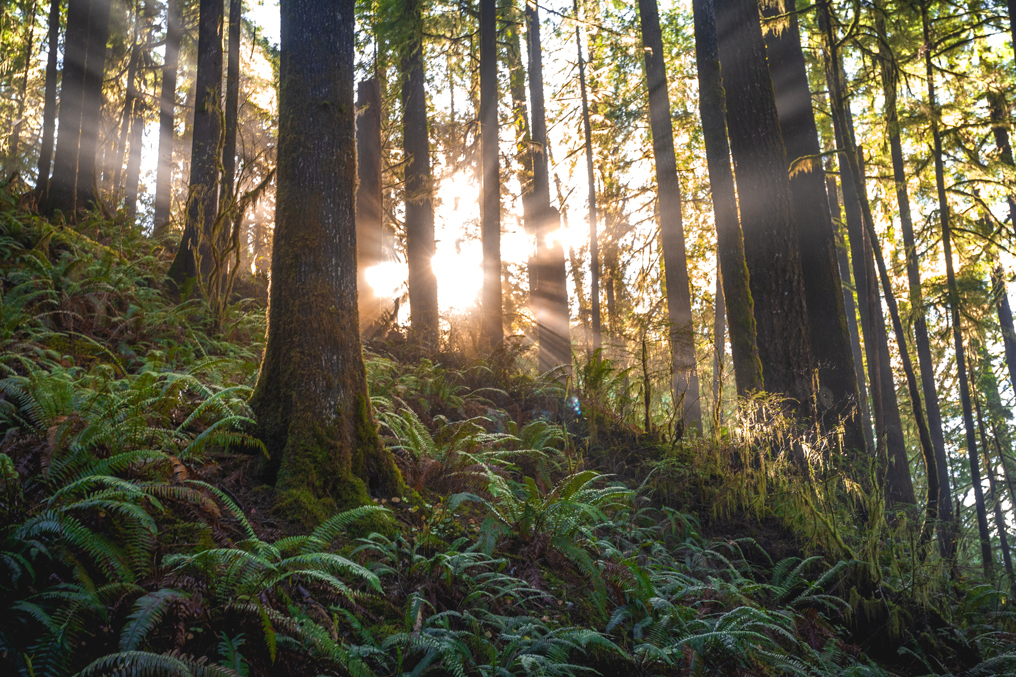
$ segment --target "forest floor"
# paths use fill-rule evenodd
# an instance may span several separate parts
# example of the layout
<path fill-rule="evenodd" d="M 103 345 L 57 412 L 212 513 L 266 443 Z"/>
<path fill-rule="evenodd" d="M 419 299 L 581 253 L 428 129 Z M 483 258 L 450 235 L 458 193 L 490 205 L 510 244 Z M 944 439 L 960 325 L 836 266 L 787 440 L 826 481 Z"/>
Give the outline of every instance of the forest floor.
<path fill-rule="evenodd" d="M 375 415 L 409 488 L 406 495 L 344 512 L 309 530 L 289 522 L 273 506 L 272 490 L 257 481 L 263 446 L 248 433 L 253 423 L 246 402 L 256 378 L 265 325 L 263 301 L 238 300 L 217 329 L 200 299 L 177 304 L 162 288 L 168 252 L 117 222 L 92 217 L 73 229 L 52 225 L 20 209 L 8 188 L 0 212 L 0 673 L 26 675 L 580 675 L 967 675 L 1016 674 L 1016 623 L 1006 594 L 916 548 L 915 519 L 904 512 L 889 524 L 881 516 L 880 504 L 822 459 L 821 448 L 808 474 L 786 461 L 789 429 L 761 411 L 765 402 L 744 407 L 753 414 L 727 424 L 715 439 L 673 440 L 641 428 L 624 371 L 608 360 L 582 357 L 571 381 L 526 371 L 526 347 L 517 342 L 482 360 L 457 354 L 425 355 L 395 332 L 367 345 L 365 355 Z"/>

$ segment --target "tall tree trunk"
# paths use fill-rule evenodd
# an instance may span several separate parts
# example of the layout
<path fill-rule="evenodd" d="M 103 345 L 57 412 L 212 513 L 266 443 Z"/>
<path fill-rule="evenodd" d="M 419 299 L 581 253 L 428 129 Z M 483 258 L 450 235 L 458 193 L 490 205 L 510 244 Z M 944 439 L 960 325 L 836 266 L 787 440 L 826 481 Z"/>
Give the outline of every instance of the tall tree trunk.
<path fill-rule="evenodd" d="M 358 182 L 356 194 L 357 275 L 358 304 L 361 327 L 365 329 L 380 315 L 378 296 L 366 281 L 365 274 L 367 270 L 383 262 L 382 160 L 381 92 L 378 79 L 374 77 L 359 83 L 357 104 L 358 114 L 356 128 Z"/>
<path fill-rule="evenodd" d="M 868 455 L 873 454 L 876 447 L 872 433 L 872 424 L 866 382 L 864 374 L 864 365 L 857 316 L 857 310 L 852 283 L 849 248 L 839 226 L 843 221 L 835 178 L 827 175 L 827 192 L 833 224 L 837 231 L 837 258 L 843 290 L 844 310 L 850 337 L 855 376 L 859 392 L 862 421 L 862 430 Z"/>
<path fill-rule="evenodd" d="M 138 97 L 136 87 L 137 71 L 143 52 L 141 33 L 141 17 L 138 4 L 135 4 L 135 20 L 133 34 L 133 40 L 126 78 L 125 98 L 120 120 L 120 129 L 117 139 L 117 145 L 112 167 L 105 166 L 105 178 L 106 188 L 110 190 L 118 201 L 123 179 L 124 160 L 131 132 L 131 125 L 135 116 L 135 103 Z M 111 184 L 109 173 L 110 169 L 114 170 Z"/>
<path fill-rule="evenodd" d="M 480 0 L 480 116 L 482 180 L 481 221 L 481 234 L 483 257 L 482 320 L 481 341 L 488 349 L 499 346 L 503 338 L 500 238 L 501 234 L 500 173 L 498 131 L 497 32 L 497 0 Z"/>
<path fill-rule="evenodd" d="M 584 138 L 588 189 L 588 209 L 591 289 L 591 317 L 593 350 L 599 349 L 602 345 L 601 318 L 599 292 L 600 275 L 596 191 L 591 131 L 591 124 L 586 82 L 585 61 L 582 54 L 582 46 L 579 22 L 579 11 L 578 0 L 574 0 L 573 5 L 576 20 L 575 29 Z"/>
<path fill-rule="evenodd" d="M 909 469 L 909 463 L 892 374 L 887 335 L 879 297 L 877 276 L 873 261 L 873 245 L 864 222 L 864 207 L 867 203 L 864 176 L 860 169 L 850 113 L 845 93 L 841 64 L 828 7 L 823 0 L 818 5 L 819 22 L 823 35 L 822 48 L 837 146 L 840 150 L 839 162 L 854 278 L 860 313 L 869 378 L 876 438 L 876 463 L 880 486 L 884 485 L 888 505 L 912 505 L 916 501 Z"/>
<path fill-rule="evenodd" d="M 527 0 L 525 12 L 527 28 L 530 100 L 532 105 L 532 171 L 533 177 L 530 213 L 536 223 L 537 257 L 537 316 L 539 351 L 539 366 L 541 373 L 559 367 L 571 368 L 570 311 L 567 290 L 567 274 L 564 250 L 559 234 L 562 216 L 550 206 L 550 184 L 548 162 L 548 136 L 545 113 L 541 36 L 538 9 L 535 3 Z"/>
<path fill-rule="evenodd" d="M 658 193 L 657 198 L 666 279 L 673 375 L 673 393 L 675 405 L 681 404 L 681 419 L 685 426 L 689 426 L 702 433 L 701 404 L 695 352 L 695 338 L 682 216 L 681 186 L 677 173 L 672 124 L 661 31 L 656 0 L 638 0 L 649 101 L 650 118 Z"/>
<path fill-rule="evenodd" d="M 946 266 L 948 295 L 954 342 L 956 362 L 971 477 L 975 496 L 977 516 L 985 577 L 992 579 L 993 562 L 986 509 L 980 475 L 976 436 L 971 403 L 971 396 L 966 365 L 965 352 L 959 308 L 959 297 L 953 264 L 949 207 L 945 188 L 941 133 L 939 127 L 939 110 L 937 105 L 931 49 L 933 48 L 930 32 L 930 20 L 928 14 L 928 0 L 921 3 L 921 11 L 929 105 L 936 181 L 943 248 Z"/>
<path fill-rule="evenodd" d="M 166 48 L 162 71 L 160 103 L 160 132 L 159 151 L 154 203 L 154 236 L 161 239 L 165 235 L 171 216 L 171 204 L 174 144 L 175 134 L 176 86 L 180 47 L 183 33 L 180 0 L 167 0 Z"/>
<path fill-rule="evenodd" d="M 722 389 L 723 385 L 722 372 L 724 364 L 726 335 L 725 317 L 726 313 L 723 291 L 722 277 L 718 268 L 716 278 L 714 313 L 714 356 L 712 385 L 714 412 L 714 431 L 722 425 Z"/>
<path fill-rule="evenodd" d="M 990 458 L 989 445 L 983 416 L 979 400 L 974 400 L 978 430 L 982 447 L 982 455 L 989 484 L 989 496 L 985 499 L 992 504 L 996 529 L 999 539 L 1005 571 L 1011 587 L 1016 584 L 1006 529 L 1006 525 L 1002 508 L 1002 500 L 998 492 L 994 468 Z"/>
<path fill-rule="evenodd" d="M 727 0 L 717 5 L 716 22 L 724 88 L 726 93 L 728 130 L 739 200 L 746 261 L 749 274 L 766 391 L 786 397 L 798 418 L 809 423 L 814 417 L 813 365 L 808 334 L 808 321 L 798 241 L 785 151 L 782 140 L 773 89 L 768 70 L 757 2 L 753 0 Z"/>
<path fill-rule="evenodd" d="M 885 101 L 884 109 L 892 159 L 894 178 L 906 258 L 911 311 L 914 327 L 915 341 L 931 440 L 934 450 L 939 478 L 939 547 L 943 557 L 950 558 L 955 551 L 955 533 L 953 525 L 952 499 L 935 373 L 926 320 L 918 257 L 909 200 L 896 103 L 897 93 L 897 68 L 890 50 L 881 9 L 876 6 L 876 29 L 879 39 L 879 61 Z"/>
<path fill-rule="evenodd" d="M 48 57 L 45 80 L 45 86 L 43 120 L 42 139 L 38 165 L 36 192 L 41 196 L 46 190 L 48 184 L 53 152 L 57 102 L 58 53 L 59 49 L 60 17 L 61 0 L 50 0 L 48 35 Z"/>
<path fill-rule="evenodd" d="M 238 111 L 239 101 L 242 0 L 229 0 L 228 48 L 225 103 L 224 112 L 224 128 L 222 158 L 222 197 L 224 201 L 234 199 L 236 166 Z"/>
<path fill-rule="evenodd" d="M 824 430 L 831 431 L 843 424 L 845 448 L 851 453 L 863 456 L 865 448 L 859 392 L 846 321 L 836 250 L 835 234 L 831 220 L 820 148 L 796 11 L 796 0 L 781 0 L 778 4 L 766 6 L 762 14 L 770 19 L 781 15 L 789 18 L 789 26 L 781 31 L 769 31 L 765 38 L 767 55 L 789 167 L 794 216 L 796 222 L 809 325 L 810 344 L 819 379 L 818 415 Z"/>
<path fill-rule="evenodd" d="M 20 137 L 26 104 L 27 84 L 34 44 L 34 34 L 36 19 L 37 1 L 33 0 L 28 13 L 28 32 L 25 44 L 25 62 L 21 82 L 18 88 L 18 103 L 17 116 L 12 128 L 8 151 L 8 161 L 6 169 L 8 173 L 13 172 L 20 163 L 18 156 L 20 144 Z"/>
<path fill-rule="evenodd" d="M 209 274 L 213 263 L 209 247 L 219 208 L 219 173 L 221 158 L 222 69 L 223 53 L 222 47 L 224 8 L 222 0 L 200 0 L 199 14 L 196 89 L 189 185 L 185 227 L 176 256 L 168 274 L 178 288 L 199 275 L 203 278 Z M 199 271 L 198 254 L 201 261 Z"/>
<path fill-rule="evenodd" d="M 74 219 L 78 212 L 88 208 L 95 202 L 95 158 L 102 99 L 102 87 L 107 39 L 109 32 L 110 0 L 69 0 L 58 136 L 54 161 L 43 211 L 50 215 L 59 209 L 67 218 Z"/>
<path fill-rule="evenodd" d="M 404 19 L 411 23 L 409 39 L 401 56 L 404 153 L 408 160 L 405 170 L 405 204 L 406 242 L 409 274 L 408 281 L 412 331 L 422 344 L 436 347 L 438 342 L 438 295 L 437 284 L 431 261 L 435 252 L 433 196 L 423 54 L 422 0 L 405 0 Z"/>
<path fill-rule="evenodd" d="M 381 446 L 369 399 L 357 319 L 355 197 L 356 176 L 353 93 L 354 65 L 354 0 L 281 0 L 280 120 L 278 162 L 278 191 L 268 332 L 263 362 L 251 404 L 270 457 L 269 479 L 275 482 L 281 508 L 304 523 L 315 523 L 342 508 L 367 503 L 373 496 L 395 496 L 404 486 L 390 454 Z"/>
<path fill-rule="evenodd" d="M 133 118 L 131 128 L 130 151 L 127 165 L 125 195 L 125 208 L 129 217 L 133 219 L 137 212 L 137 202 L 139 190 L 141 161 L 142 157 L 143 135 L 145 127 L 144 112 L 144 103 L 139 97 L 135 102 Z"/>
<path fill-rule="evenodd" d="M 1005 358 L 1013 387 L 1016 388 L 1016 334 L 1002 266 L 997 263 L 992 272 L 992 284 L 998 318 L 1003 341 Z M 1002 95 L 989 92 L 988 101 L 993 133 L 1001 161 L 1009 167 L 1014 167 L 1014 160 L 1008 132 L 1009 124 L 1008 115 Z M 1011 221 L 1016 225 L 1016 199 L 1009 195 L 1008 201 Z"/>
<path fill-rule="evenodd" d="M 713 0 L 693 0 L 699 91 L 699 102 L 717 237 L 717 251 L 729 326 L 731 349 L 738 394 L 742 396 L 764 389 L 762 369 L 756 337 L 756 324 L 738 210 L 729 150 L 725 117 L 725 94 L 721 79 Z"/>
<path fill-rule="evenodd" d="M 534 237 L 538 249 L 537 226 L 532 214 L 533 172 L 533 152 L 526 95 L 526 69 L 523 63 L 520 32 L 525 22 L 516 20 L 516 0 L 500 0 L 500 11 L 503 19 L 507 45 L 506 58 L 509 75 L 509 89 L 512 102 L 513 122 L 512 126 L 515 134 L 515 160 L 518 164 L 517 173 L 520 189 L 523 213 L 523 224 L 526 234 Z M 527 275 L 529 286 L 529 306 L 534 318 L 538 315 L 537 301 L 538 293 L 538 256 L 530 255 L 527 261 Z M 450 87 L 451 115 L 454 124 L 454 89 Z M 450 79 L 454 71 L 450 59 L 448 69 Z M 539 323 L 537 318 L 536 333 L 538 343 Z"/>

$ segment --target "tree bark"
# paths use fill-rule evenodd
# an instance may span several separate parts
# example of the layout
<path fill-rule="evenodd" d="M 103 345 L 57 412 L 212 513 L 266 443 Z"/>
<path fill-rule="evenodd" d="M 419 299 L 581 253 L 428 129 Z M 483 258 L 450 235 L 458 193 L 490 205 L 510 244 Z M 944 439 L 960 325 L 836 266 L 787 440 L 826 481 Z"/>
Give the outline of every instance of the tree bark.
<path fill-rule="evenodd" d="M 713 394 L 714 415 L 713 417 L 714 429 L 718 429 L 722 424 L 723 420 L 722 413 L 722 389 L 723 385 L 722 372 L 724 364 L 726 336 L 726 329 L 725 318 L 726 312 L 723 293 L 722 277 L 718 268 L 716 278 L 714 313 L 714 357 L 712 386 Z"/>
<path fill-rule="evenodd" d="M 357 106 L 358 113 L 356 128 L 358 183 L 356 194 L 357 275 L 358 304 L 361 327 L 365 329 L 380 315 L 377 294 L 366 281 L 365 274 L 367 269 L 383 263 L 382 160 L 381 92 L 378 80 L 374 77 L 359 83 Z"/>
<path fill-rule="evenodd" d="M 737 204 L 727 136 L 725 94 L 721 79 L 713 0 L 693 0 L 699 91 L 699 102 L 717 237 L 717 251 L 728 320 L 733 363 L 738 394 L 742 397 L 764 389 L 762 370 L 756 338 L 756 322 Z"/>
<path fill-rule="evenodd" d="M 135 102 L 131 130 L 130 149 L 126 171 L 125 208 L 130 219 L 134 218 L 137 212 L 137 202 L 139 191 L 141 161 L 142 157 L 143 135 L 145 126 L 144 115 L 144 104 L 139 97 Z"/>
<path fill-rule="evenodd" d="M 578 0 L 574 0 L 573 5 L 576 20 L 575 29 L 582 115 L 586 161 L 588 192 L 588 212 L 590 257 L 592 342 L 594 351 L 602 347 L 601 316 L 599 293 L 600 277 L 596 190 L 591 133 L 591 124 L 586 83 L 585 61 L 583 57 L 580 29 L 578 21 L 579 11 Z"/>
<path fill-rule="evenodd" d="M 46 192 L 53 155 L 56 116 L 57 112 L 57 87 L 61 0 L 50 0 L 48 35 L 48 60 L 46 69 L 42 137 L 38 166 L 36 193 L 41 195 Z"/>
<path fill-rule="evenodd" d="M 784 15 L 790 26 L 779 32 L 771 31 L 765 36 L 766 50 L 787 157 L 809 324 L 810 347 L 818 372 L 819 385 L 817 414 L 824 430 L 831 431 L 843 425 L 844 435 L 843 442 L 848 453 L 863 454 L 865 449 L 858 387 L 846 321 L 836 250 L 835 235 L 830 214 L 820 147 L 796 11 L 796 0 L 781 0 L 778 4 L 766 6 L 762 14 L 768 18 Z"/>
<path fill-rule="evenodd" d="M 436 347 L 438 342 L 438 294 L 436 278 L 432 266 L 432 259 L 435 253 L 433 200 L 423 54 L 422 0 L 404 0 L 406 6 L 402 16 L 410 23 L 409 38 L 401 57 L 404 154 L 407 158 L 405 173 L 406 212 L 405 217 L 408 266 L 408 282 L 412 331 L 422 344 Z"/>
<path fill-rule="evenodd" d="M 171 218 L 171 201 L 175 129 L 176 89 L 179 55 L 183 32 L 180 0 L 167 0 L 166 52 L 162 68 L 162 76 L 160 102 L 160 141 L 154 203 L 154 236 L 161 239 L 165 234 Z"/>
<path fill-rule="evenodd" d="M 785 151 L 781 135 L 774 94 L 768 70 L 757 2 L 753 0 L 726 0 L 717 6 L 716 21 L 724 89 L 727 95 L 727 122 L 740 208 L 745 254 L 754 305 L 759 350 L 766 390 L 788 399 L 792 410 L 801 421 L 810 422 L 814 415 L 813 364 L 808 335 L 808 321 L 798 241 Z"/>
<path fill-rule="evenodd" d="M 702 432 L 700 390 L 696 364 L 694 330 L 682 215 L 681 187 L 677 172 L 671 114 L 661 31 L 656 0 L 639 0 L 639 8 L 648 93 L 650 118 L 657 185 L 658 218 L 660 226 L 666 279 L 673 377 L 672 387 L 675 406 L 681 405 L 680 417 L 684 425 Z"/>
<path fill-rule="evenodd" d="M 59 209 L 67 219 L 74 220 L 79 212 L 91 207 L 95 201 L 95 159 L 102 100 L 102 87 L 106 48 L 109 32 L 110 0 L 69 0 L 58 134 L 52 173 L 42 211 L 51 216 Z"/>
<path fill-rule="evenodd" d="M 527 1 L 525 13 L 526 17 L 529 71 L 529 89 L 532 108 L 532 171 L 533 177 L 530 212 L 536 223 L 537 255 L 537 318 L 539 349 L 539 366 L 541 373 L 559 367 L 571 368 L 570 312 L 567 291 L 567 272 L 563 245 L 560 239 L 561 215 L 550 206 L 550 184 L 548 162 L 548 136 L 545 111 L 541 36 L 537 4 Z"/>
<path fill-rule="evenodd" d="M 489 349 L 499 346 L 503 338 L 500 238 L 501 230 L 500 177 L 498 129 L 497 34 L 497 0 L 480 0 L 480 119 L 482 179 L 481 222 L 481 235 L 483 255 L 483 276 L 481 342 Z"/>
<path fill-rule="evenodd" d="M 229 0 L 228 48 L 225 103 L 224 112 L 224 126 L 222 158 L 222 197 L 224 201 L 234 199 L 236 165 L 238 112 L 239 100 L 241 26 L 242 14 L 242 0 Z"/>
<path fill-rule="evenodd" d="M 1005 571 L 1011 586 L 1016 585 L 1003 512 L 1000 498 L 997 489 L 994 467 L 990 460 L 989 445 L 983 416 L 979 400 L 974 400 L 978 430 L 982 447 L 982 458 L 984 462 L 989 485 L 989 496 L 985 498 L 992 503 L 996 529 L 999 539 Z"/>
<path fill-rule="evenodd" d="M 29 27 L 25 47 L 25 62 L 21 82 L 18 88 L 18 101 L 17 116 L 12 128 L 8 151 L 7 165 L 6 169 L 8 173 L 13 172 L 20 163 L 18 156 L 20 143 L 20 138 L 26 104 L 27 85 L 34 45 L 34 33 L 36 22 L 37 1 L 33 1 L 28 12 Z"/>
<path fill-rule="evenodd" d="M 939 478 L 939 545 L 942 555 L 948 559 L 955 553 L 955 533 L 953 523 L 952 499 L 935 373 L 925 313 L 920 271 L 906 179 L 896 102 L 897 98 L 897 67 L 890 51 L 881 8 L 876 7 L 877 14 L 875 23 L 879 41 L 878 55 L 885 100 L 885 115 L 906 258 L 910 301 L 918 360 L 931 440 L 934 450 Z"/>
<path fill-rule="evenodd" d="M 138 66 L 142 56 L 141 29 L 141 20 L 140 12 L 136 12 L 133 34 L 133 44 L 131 50 L 126 77 L 125 98 L 120 119 L 120 131 L 117 137 L 117 145 L 112 168 L 106 166 L 104 183 L 117 199 L 120 194 L 123 177 L 124 161 L 131 133 L 131 127 L 134 117 L 134 108 L 137 97 L 136 82 Z M 113 177 L 110 183 L 109 169 L 113 169 Z"/>
<path fill-rule="evenodd" d="M 876 438 L 876 469 L 880 486 L 884 486 L 888 505 L 912 505 L 916 502 L 893 378 L 888 347 L 888 337 L 884 324 L 879 296 L 877 275 L 873 261 L 873 244 L 865 224 L 864 207 L 868 202 L 853 133 L 851 116 L 844 88 L 842 69 L 830 13 L 824 1 L 818 3 L 819 24 L 823 34 L 823 55 L 837 146 L 840 150 L 839 161 L 854 278 L 860 312 L 871 392 Z"/>
<path fill-rule="evenodd" d="M 986 508 L 980 474 L 976 438 L 959 308 L 959 298 L 952 256 L 950 215 L 944 179 L 944 168 L 942 154 L 942 141 L 939 126 L 939 111 L 936 99 L 933 62 L 931 53 L 932 45 L 927 0 L 921 3 L 921 11 L 928 93 L 928 105 L 931 112 L 931 130 L 934 147 L 933 151 L 941 230 L 947 277 L 948 297 L 954 342 L 956 362 L 971 477 L 975 496 L 977 517 L 985 575 L 990 581 L 992 577 L 993 563 Z"/>
<path fill-rule="evenodd" d="M 251 404 L 271 459 L 269 475 L 279 493 L 280 508 L 307 525 L 328 517 L 337 509 L 366 503 L 374 496 L 395 496 L 405 487 L 391 456 L 381 445 L 369 399 L 357 319 L 355 198 L 356 172 L 353 95 L 354 61 L 354 0 L 281 0 L 280 122 L 278 160 L 278 191 L 268 332 L 263 362 Z"/>
<path fill-rule="evenodd" d="M 222 68 L 223 54 L 222 48 L 224 9 L 223 0 L 200 0 L 196 89 L 187 209 L 183 236 L 168 274 L 178 288 L 199 275 L 203 278 L 209 274 L 212 264 L 212 256 L 208 248 L 219 207 L 219 174 L 221 159 Z M 196 252 L 200 254 L 200 271 Z"/>

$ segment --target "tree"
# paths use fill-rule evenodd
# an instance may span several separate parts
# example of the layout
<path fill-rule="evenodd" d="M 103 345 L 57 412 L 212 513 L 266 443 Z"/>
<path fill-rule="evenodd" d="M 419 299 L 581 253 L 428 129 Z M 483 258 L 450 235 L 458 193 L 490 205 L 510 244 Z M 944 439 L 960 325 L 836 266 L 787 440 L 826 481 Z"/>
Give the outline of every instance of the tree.
<path fill-rule="evenodd" d="M 403 149 L 407 160 L 405 170 L 406 222 L 406 245 L 409 271 L 408 282 L 412 331 L 423 345 L 437 346 L 438 337 L 438 305 L 437 284 L 431 262 L 435 252 L 433 196 L 423 54 L 423 20 L 421 0 L 404 0 L 400 26 L 405 30 L 401 38 L 401 66 L 403 122 Z"/>
<path fill-rule="evenodd" d="M 6 171 L 11 172 L 19 161 L 20 137 L 24 119 L 28 79 L 34 45 L 33 39 L 36 22 L 37 1 L 33 0 L 27 11 L 28 17 L 27 39 L 25 41 L 25 56 L 21 82 L 18 88 L 18 100 L 17 117 L 12 127 L 8 151 Z"/>
<path fill-rule="evenodd" d="M 356 221 L 359 310 L 361 327 L 376 319 L 379 312 L 377 295 L 366 281 L 365 273 L 368 268 L 379 264 L 383 261 L 382 159 L 381 93 L 379 81 L 376 77 L 360 82 L 358 86 L 356 138 L 357 142 L 358 180 L 356 195 Z"/>
<path fill-rule="evenodd" d="M 602 344 L 601 317 L 599 293 L 599 282 L 600 274 L 596 190 L 593 156 L 591 123 L 586 81 L 586 63 L 583 57 L 581 36 L 579 22 L 579 9 L 578 0 L 574 0 L 573 5 L 575 17 L 575 33 L 584 139 L 587 174 L 591 293 L 591 315 L 593 350 L 599 349 Z"/>
<path fill-rule="evenodd" d="M 160 132 L 158 161 L 154 203 L 154 233 L 157 238 L 164 235 L 171 217 L 171 197 L 175 132 L 176 88 L 180 49 L 183 33 L 180 0 L 166 0 L 166 48 L 162 69 L 159 128 Z"/>
<path fill-rule="evenodd" d="M 48 20 L 48 56 L 45 80 L 45 86 L 43 120 L 43 131 L 38 164 L 38 170 L 36 188 L 36 193 L 42 196 L 48 183 L 53 151 L 56 119 L 57 97 L 58 60 L 60 27 L 60 16 L 61 0 L 50 0 L 50 6 Z"/>
<path fill-rule="evenodd" d="M 690 285 L 685 250 L 680 182 L 677 173 L 669 97 L 664 60 L 662 37 L 656 0 L 638 0 L 643 44 L 657 185 L 658 218 L 660 225 L 667 289 L 667 301 L 671 325 L 670 332 L 672 359 L 674 401 L 682 406 L 680 417 L 684 424 L 701 432 L 701 406 L 696 361 Z"/>
<path fill-rule="evenodd" d="M 107 38 L 109 33 L 110 0 L 69 0 L 59 119 L 59 131 L 53 165 L 53 173 L 49 180 L 42 210 L 51 215 L 59 210 L 69 219 L 74 219 L 79 212 L 92 206 L 95 201 L 95 164 Z"/>
<path fill-rule="evenodd" d="M 482 194 L 481 201 L 481 234 L 483 254 L 483 272 L 481 342 L 488 348 L 498 347 L 503 339 L 500 238 L 501 232 L 500 171 L 499 165 L 498 132 L 497 33 L 497 0 L 480 0 L 480 117 Z"/>
<path fill-rule="evenodd" d="M 781 0 L 776 4 L 770 4 L 763 13 L 769 20 L 781 15 L 788 17 L 789 26 L 782 31 L 770 30 L 765 39 L 768 62 L 775 95 L 781 131 L 786 150 L 809 325 L 810 347 L 818 372 L 819 387 L 818 412 L 823 428 L 828 431 L 844 425 L 844 444 L 849 453 L 863 453 L 865 448 L 859 404 L 859 393 L 846 321 L 836 251 L 835 235 L 831 219 L 822 164 L 819 160 L 821 153 L 798 24 L 795 0 Z"/>
<path fill-rule="evenodd" d="M 222 186 L 223 200 L 235 199 L 235 184 L 237 141 L 237 123 L 239 103 L 241 27 L 242 23 L 242 0 L 229 0 L 228 49 L 227 65 L 222 158 Z"/>
<path fill-rule="evenodd" d="M 563 244 L 557 235 L 561 226 L 561 215 L 551 207 L 548 159 L 548 138 L 545 107 L 541 36 L 538 8 L 534 1 L 526 0 L 525 12 L 527 31 L 530 99 L 532 103 L 532 141 L 530 145 L 533 177 L 528 210 L 535 223 L 537 271 L 536 308 L 539 348 L 539 367 L 542 373 L 559 366 L 571 366 L 571 349 L 566 265 Z"/>
<path fill-rule="evenodd" d="M 726 94 L 728 132 L 740 207 L 745 256 L 751 286 L 759 349 L 766 391 L 786 397 L 798 418 L 807 422 L 814 414 L 814 395 L 811 376 L 813 365 L 808 334 L 808 322 L 797 234 L 786 160 L 772 85 L 767 67 L 758 6 L 756 0 L 725 0 L 716 7 L 716 24 L 724 90 Z"/>
<path fill-rule="evenodd" d="M 730 336 L 731 349 L 738 394 L 744 396 L 764 389 L 762 370 L 756 338 L 756 323 L 737 205 L 733 174 L 731 168 L 725 117 L 725 95 L 721 78 L 713 0 L 695 0 L 693 4 L 695 28 L 696 54 L 699 85 L 699 106 L 704 138 L 717 237 L 717 250 Z"/>
<path fill-rule="evenodd" d="M 219 173 L 221 160 L 222 72 L 223 51 L 222 47 L 224 8 L 222 0 L 200 0 L 198 28 L 196 95 L 186 217 L 182 238 L 168 275 L 179 289 L 186 283 L 208 275 L 212 264 L 212 257 L 208 248 L 219 208 Z"/>
<path fill-rule="evenodd" d="M 322 519 L 337 508 L 366 503 L 370 495 L 390 497 L 402 490 L 402 481 L 391 456 L 381 446 L 368 395 L 357 320 L 355 199 L 356 171 L 353 93 L 353 0 L 281 0 L 282 16 L 277 208 L 272 261 L 272 283 L 266 349 L 251 404 L 270 458 L 268 477 L 278 491 L 282 507 L 306 521 Z"/>

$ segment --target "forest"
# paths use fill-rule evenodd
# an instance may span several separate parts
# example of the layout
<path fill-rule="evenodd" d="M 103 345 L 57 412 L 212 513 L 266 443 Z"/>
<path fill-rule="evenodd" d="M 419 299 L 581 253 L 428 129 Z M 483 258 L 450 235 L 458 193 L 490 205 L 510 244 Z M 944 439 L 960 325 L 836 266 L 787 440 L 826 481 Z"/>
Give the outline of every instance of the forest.
<path fill-rule="evenodd" d="M 507 676 L 1016 676 L 1016 568 L 1016 335 L 1007 286 L 1016 278 L 1016 162 L 1010 138 L 1016 98 L 1016 0 L 276 0 L 0 0 L 0 674 L 22 677 Z"/>

